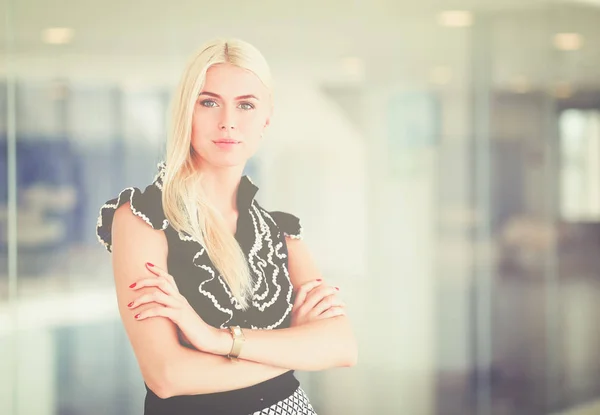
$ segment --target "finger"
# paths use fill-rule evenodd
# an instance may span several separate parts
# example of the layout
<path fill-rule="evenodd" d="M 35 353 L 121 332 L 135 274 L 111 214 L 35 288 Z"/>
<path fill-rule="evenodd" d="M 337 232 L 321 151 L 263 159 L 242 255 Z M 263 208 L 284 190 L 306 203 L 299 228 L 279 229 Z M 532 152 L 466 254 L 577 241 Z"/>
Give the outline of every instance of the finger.
<path fill-rule="evenodd" d="M 334 287 L 326 285 L 317 288 L 311 291 L 307 296 L 305 302 L 306 306 L 312 309 L 322 300 L 326 297 L 333 294 L 337 294 L 338 290 Z"/>
<path fill-rule="evenodd" d="M 317 280 L 310 281 L 302 285 L 298 290 L 296 298 L 294 302 L 294 307 L 299 307 L 305 300 L 308 293 L 309 292 L 314 288 L 322 284 L 323 283 L 321 279 L 315 279 Z"/>
<path fill-rule="evenodd" d="M 135 315 L 134 318 L 137 320 L 143 320 L 148 318 L 157 317 L 164 317 L 168 318 L 174 322 L 174 316 L 175 314 L 173 308 L 163 307 L 155 307 L 143 311 Z"/>
<path fill-rule="evenodd" d="M 309 313 L 311 317 L 315 317 L 321 314 L 330 308 L 334 308 L 338 307 L 344 309 L 346 305 L 340 298 L 335 295 L 331 295 L 326 297 L 322 300 L 316 305 L 312 309 Z"/>
<path fill-rule="evenodd" d="M 320 315 L 328 309 L 334 307 L 338 307 L 342 308 L 346 306 L 346 305 L 339 297 L 333 294 L 324 298 L 317 304 L 313 307 L 309 314 L 314 317 Z"/>
<path fill-rule="evenodd" d="M 147 269 L 151 271 L 154 274 L 158 276 L 164 277 L 177 291 L 179 291 L 176 283 L 173 277 L 165 270 L 147 261 L 146 265 Z"/>
<path fill-rule="evenodd" d="M 305 301 L 307 295 L 311 290 L 320 285 L 324 282 L 320 279 L 315 279 L 317 280 L 310 281 L 301 285 L 297 292 L 296 298 L 295 300 L 295 304 L 299 306 Z"/>
<path fill-rule="evenodd" d="M 323 285 L 312 289 L 306 296 L 304 302 L 295 306 L 296 314 L 300 316 L 309 315 L 309 314 L 314 317 L 317 314 L 311 314 L 312 311 L 316 304 L 320 301 L 325 297 L 331 294 L 336 291 L 334 288 L 323 284 Z"/>
<path fill-rule="evenodd" d="M 181 304 L 175 298 L 160 291 L 151 293 L 145 294 L 135 299 L 131 303 L 127 304 L 130 309 L 134 309 L 144 304 L 150 303 L 152 302 L 160 304 L 167 307 L 180 308 Z"/>
<path fill-rule="evenodd" d="M 174 296 L 178 296 L 179 292 L 164 278 L 146 278 L 138 281 L 130 286 L 131 289 L 136 290 L 146 287 L 156 287 L 166 294 Z"/>
<path fill-rule="evenodd" d="M 315 318 L 318 319 L 324 319 L 338 316 L 345 315 L 345 311 L 343 308 L 337 307 L 332 307 Z"/>

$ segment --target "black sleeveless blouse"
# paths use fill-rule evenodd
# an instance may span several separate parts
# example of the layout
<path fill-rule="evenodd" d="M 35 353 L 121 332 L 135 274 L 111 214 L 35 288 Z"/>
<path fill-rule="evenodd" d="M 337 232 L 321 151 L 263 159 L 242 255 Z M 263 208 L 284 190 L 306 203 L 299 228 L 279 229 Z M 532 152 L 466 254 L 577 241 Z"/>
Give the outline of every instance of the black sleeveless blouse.
<path fill-rule="evenodd" d="M 168 271 L 175 280 L 180 292 L 205 322 L 217 328 L 239 325 L 243 328 L 271 330 L 290 327 L 291 313 L 295 294 L 289 277 L 286 237 L 302 239 L 302 229 L 299 219 L 291 214 L 278 211 L 268 211 L 260 206 L 255 198 L 258 188 L 247 175 L 242 177 L 237 192 L 238 219 L 235 237 L 246 256 L 253 282 L 251 307 L 244 311 L 232 295 L 227 285 L 217 271 L 202 245 L 191 236 L 173 229 L 164 215 L 161 196 L 166 163 L 160 162 L 154 180 L 142 191 L 135 187 L 128 187 L 121 191 L 117 197 L 107 201 L 101 208 L 96 227 L 97 237 L 107 250 L 111 252 L 111 231 L 114 214 L 118 207 L 129 201 L 132 212 L 154 229 L 164 231 L 168 242 Z M 161 400 L 146 384 L 145 414 L 216 414 L 238 414 L 265 413 L 272 407 L 279 411 L 274 413 L 297 413 L 280 411 L 281 406 L 297 406 L 296 412 L 311 414 L 312 409 L 292 370 L 279 376 L 251 387 L 231 391 L 206 394 L 177 396 Z"/>

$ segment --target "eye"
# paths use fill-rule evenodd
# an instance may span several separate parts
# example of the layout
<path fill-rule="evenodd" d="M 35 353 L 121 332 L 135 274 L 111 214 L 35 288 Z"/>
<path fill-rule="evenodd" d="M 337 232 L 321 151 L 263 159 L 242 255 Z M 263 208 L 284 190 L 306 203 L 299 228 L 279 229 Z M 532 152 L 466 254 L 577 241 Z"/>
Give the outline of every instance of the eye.
<path fill-rule="evenodd" d="M 245 110 L 250 110 L 255 108 L 254 105 L 248 102 L 244 102 L 239 105 Z"/>
<path fill-rule="evenodd" d="M 208 99 L 200 102 L 200 105 L 207 107 L 214 107 L 218 104 L 213 100 Z"/>

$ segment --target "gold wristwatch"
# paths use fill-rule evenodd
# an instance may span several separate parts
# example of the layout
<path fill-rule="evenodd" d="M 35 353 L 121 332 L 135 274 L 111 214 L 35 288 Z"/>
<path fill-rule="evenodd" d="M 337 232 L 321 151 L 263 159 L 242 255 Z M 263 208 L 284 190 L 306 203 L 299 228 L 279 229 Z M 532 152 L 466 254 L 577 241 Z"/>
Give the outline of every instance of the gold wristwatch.
<path fill-rule="evenodd" d="M 234 361 L 238 361 L 238 358 L 245 340 L 245 337 L 242 330 L 239 326 L 230 326 L 229 329 L 233 339 L 233 344 L 231 350 L 227 356 L 230 360 Z"/>

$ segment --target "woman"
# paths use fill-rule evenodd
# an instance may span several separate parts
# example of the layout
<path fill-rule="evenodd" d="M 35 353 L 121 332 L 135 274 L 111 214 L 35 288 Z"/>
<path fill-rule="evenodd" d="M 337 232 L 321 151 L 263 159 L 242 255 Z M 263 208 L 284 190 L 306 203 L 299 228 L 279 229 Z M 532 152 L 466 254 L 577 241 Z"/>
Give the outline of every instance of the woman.
<path fill-rule="evenodd" d="M 101 208 L 97 226 L 98 238 L 111 254 L 120 313 L 146 385 L 145 414 L 315 414 L 313 408 L 294 375 L 294 370 L 313 371 L 354 365 L 358 356 L 356 342 L 336 287 L 331 287 L 323 281 L 302 239 L 299 219 L 289 213 L 265 210 L 255 199 L 258 188 L 243 172 L 248 159 L 255 154 L 272 115 L 273 101 L 269 68 L 262 55 L 251 45 L 236 39 L 210 41 L 189 62 L 174 96 L 166 158 L 159 166 L 155 179 L 143 192 L 136 188 L 127 188 Z"/>

